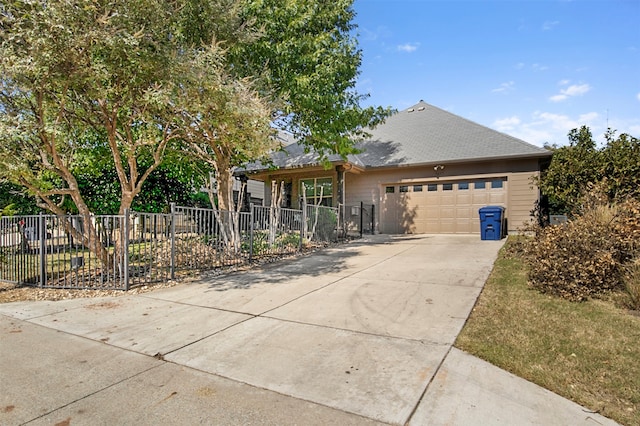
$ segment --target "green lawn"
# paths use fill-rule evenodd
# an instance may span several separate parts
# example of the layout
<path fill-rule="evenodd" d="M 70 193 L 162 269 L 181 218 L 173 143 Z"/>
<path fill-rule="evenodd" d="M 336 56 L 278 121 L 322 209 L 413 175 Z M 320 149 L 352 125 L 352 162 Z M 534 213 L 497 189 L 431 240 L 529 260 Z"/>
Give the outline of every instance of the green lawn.
<path fill-rule="evenodd" d="M 612 301 L 596 300 L 580 303 L 568 302 L 559 298 L 542 294 L 527 287 L 526 266 L 520 258 L 509 256 L 508 242 L 500 255 L 477 303 L 455 346 L 502 368 L 626 425 L 640 425 L 640 317 L 615 305 Z"/>

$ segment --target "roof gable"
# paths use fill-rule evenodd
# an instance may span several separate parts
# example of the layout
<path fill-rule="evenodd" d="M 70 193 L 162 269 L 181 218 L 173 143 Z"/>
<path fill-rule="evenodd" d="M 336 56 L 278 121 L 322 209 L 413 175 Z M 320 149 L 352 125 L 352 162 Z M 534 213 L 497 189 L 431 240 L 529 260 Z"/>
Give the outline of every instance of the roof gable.
<path fill-rule="evenodd" d="M 347 161 L 364 168 L 373 167 L 405 166 L 446 162 L 480 161 L 485 160 L 550 156 L 551 152 L 516 138 L 481 125 L 421 101 L 418 104 L 392 115 L 376 128 L 368 130 L 372 137 L 356 144 L 361 153 L 348 156 Z M 299 144 L 295 143 L 272 155 L 273 164 L 277 167 L 284 168 L 300 167 L 319 164 L 319 155 L 313 151 L 308 152 Z M 333 155 L 328 158 L 331 162 L 344 161 L 340 156 Z M 252 165 L 246 170 L 258 170 L 260 165 Z"/>
<path fill-rule="evenodd" d="M 421 101 L 419 103 L 390 117 L 381 125 L 368 132 L 373 136 L 357 145 L 364 153 L 357 155 L 366 166 L 375 167 L 394 165 L 406 165 L 458 161 L 473 161 L 477 160 L 515 157 L 544 156 L 550 155 L 549 151 L 516 138 L 481 125 Z"/>

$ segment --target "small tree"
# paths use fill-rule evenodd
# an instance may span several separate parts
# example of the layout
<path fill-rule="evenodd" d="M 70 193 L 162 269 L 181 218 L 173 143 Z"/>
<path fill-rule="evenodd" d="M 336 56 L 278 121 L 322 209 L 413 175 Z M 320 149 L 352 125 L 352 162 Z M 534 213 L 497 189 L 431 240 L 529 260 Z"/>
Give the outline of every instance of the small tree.
<path fill-rule="evenodd" d="M 562 147 L 553 147 L 553 154 L 552 161 L 549 167 L 542 175 L 539 184 L 542 194 L 548 197 L 550 208 L 552 212 L 560 214 L 570 213 L 574 207 L 578 205 L 581 195 L 586 191 L 588 183 L 596 181 L 600 175 L 600 160 L 596 144 L 589 129 L 584 126 L 579 129 L 573 129 L 569 134 L 569 145 Z"/>
<path fill-rule="evenodd" d="M 599 150 L 588 127 L 584 126 L 569 133 L 569 146 L 553 147 L 553 157 L 550 165 L 537 182 L 543 195 L 548 197 L 551 212 L 559 214 L 580 214 L 583 196 L 589 191 L 590 185 L 606 181 L 606 195 L 612 200 L 623 199 L 628 196 L 640 199 L 640 140 L 624 133 L 617 137 L 611 129 L 605 134 L 606 144 Z"/>

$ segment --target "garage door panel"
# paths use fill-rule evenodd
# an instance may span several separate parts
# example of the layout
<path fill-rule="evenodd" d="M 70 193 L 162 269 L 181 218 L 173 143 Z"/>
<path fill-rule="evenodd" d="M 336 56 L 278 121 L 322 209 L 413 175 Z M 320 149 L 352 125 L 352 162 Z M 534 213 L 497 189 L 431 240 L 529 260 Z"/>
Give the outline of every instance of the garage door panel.
<path fill-rule="evenodd" d="M 469 219 L 470 218 L 472 214 L 472 210 L 473 210 L 471 206 L 456 206 L 455 210 L 455 214 L 456 218 L 460 218 L 465 217 L 463 218 Z"/>
<path fill-rule="evenodd" d="M 451 193 L 447 193 L 446 195 L 442 195 L 440 198 L 440 204 L 443 205 L 453 205 L 455 202 L 455 198 L 453 194 Z"/>
<path fill-rule="evenodd" d="M 455 207 L 443 206 L 440 211 L 440 218 L 443 220 L 450 218 L 453 219 L 455 216 Z"/>
<path fill-rule="evenodd" d="M 456 203 L 457 205 L 464 204 L 471 204 L 472 202 L 472 198 L 470 194 L 469 195 L 468 190 L 462 193 L 458 192 L 456 199 Z"/>
<path fill-rule="evenodd" d="M 489 199 L 488 195 L 485 191 L 485 193 L 474 193 L 472 197 L 472 204 L 477 205 L 486 205 Z"/>
<path fill-rule="evenodd" d="M 430 196 L 425 198 L 425 203 L 423 204 L 430 206 L 437 206 L 441 204 L 441 201 L 439 196 Z"/>

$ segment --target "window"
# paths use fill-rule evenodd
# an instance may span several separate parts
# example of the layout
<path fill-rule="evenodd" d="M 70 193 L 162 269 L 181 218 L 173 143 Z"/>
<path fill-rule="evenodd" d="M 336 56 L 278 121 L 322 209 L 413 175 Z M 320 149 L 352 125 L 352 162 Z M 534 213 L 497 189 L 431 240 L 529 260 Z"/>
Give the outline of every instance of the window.
<path fill-rule="evenodd" d="M 332 206 L 333 196 L 333 178 L 314 178 L 312 179 L 305 179 L 301 180 L 301 194 L 305 195 L 308 204 L 319 204 L 325 206 Z"/>
<path fill-rule="evenodd" d="M 399 188 L 399 192 L 404 193 L 409 192 L 409 186 L 407 185 L 400 185 Z"/>
<path fill-rule="evenodd" d="M 498 189 L 503 188 L 503 180 L 501 179 L 495 179 L 491 181 L 491 188 L 494 189 Z"/>
<path fill-rule="evenodd" d="M 414 185 L 413 188 L 413 192 L 422 192 L 423 188 L 423 186 L 421 185 Z"/>
<path fill-rule="evenodd" d="M 478 181 L 474 182 L 474 188 L 477 189 L 485 189 L 486 187 L 486 182 L 484 181 Z"/>
<path fill-rule="evenodd" d="M 453 184 L 451 183 L 446 183 L 444 184 L 443 185 L 443 191 L 451 191 L 453 188 Z"/>
<path fill-rule="evenodd" d="M 458 190 L 468 190 L 469 188 L 469 183 L 467 182 L 461 182 L 459 183 L 458 184 Z"/>
<path fill-rule="evenodd" d="M 428 186 L 427 188 L 428 192 L 432 192 L 437 191 L 437 184 L 428 184 Z"/>
<path fill-rule="evenodd" d="M 387 186 L 385 189 L 385 193 L 394 193 L 395 191 L 395 187 L 393 186 Z"/>

